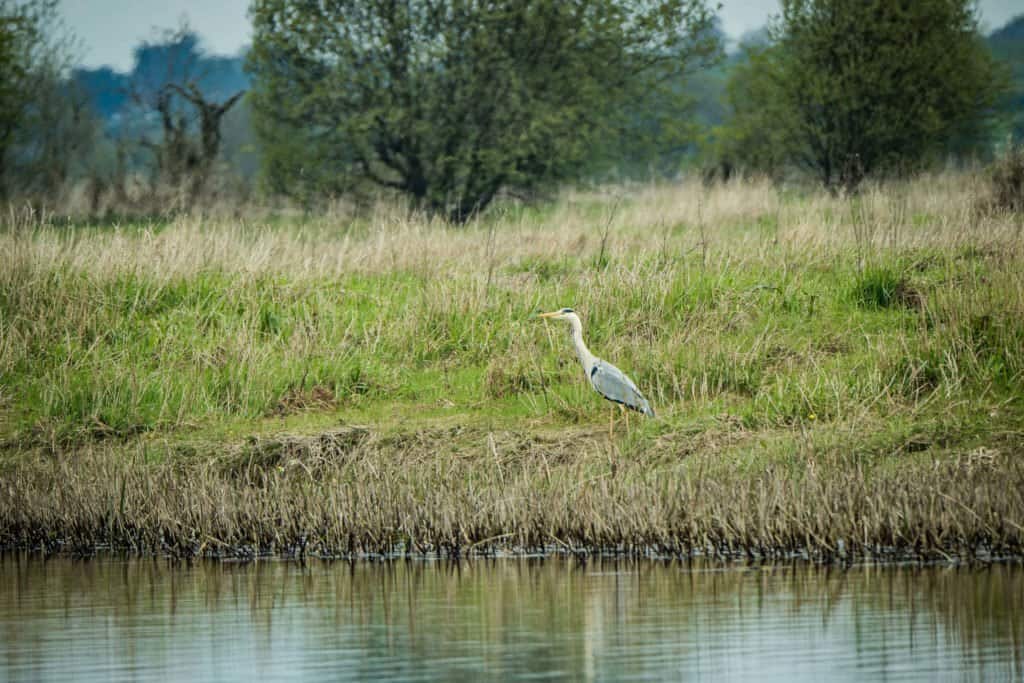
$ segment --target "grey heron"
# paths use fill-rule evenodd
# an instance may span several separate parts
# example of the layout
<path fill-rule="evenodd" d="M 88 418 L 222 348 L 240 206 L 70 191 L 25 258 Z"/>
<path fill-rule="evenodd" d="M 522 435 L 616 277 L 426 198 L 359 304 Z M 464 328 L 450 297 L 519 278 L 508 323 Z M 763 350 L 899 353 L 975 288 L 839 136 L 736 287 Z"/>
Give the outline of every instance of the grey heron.
<path fill-rule="evenodd" d="M 538 314 L 540 318 L 568 321 L 570 328 L 570 334 L 580 363 L 591 386 L 606 399 L 618 405 L 620 410 L 625 413 L 626 408 L 634 410 L 652 418 L 655 414 L 648 401 L 629 377 L 617 367 L 594 356 L 583 341 L 581 320 L 572 308 L 563 308 L 556 311 Z M 614 421 L 614 407 L 609 424 L 609 435 L 612 436 Z"/>

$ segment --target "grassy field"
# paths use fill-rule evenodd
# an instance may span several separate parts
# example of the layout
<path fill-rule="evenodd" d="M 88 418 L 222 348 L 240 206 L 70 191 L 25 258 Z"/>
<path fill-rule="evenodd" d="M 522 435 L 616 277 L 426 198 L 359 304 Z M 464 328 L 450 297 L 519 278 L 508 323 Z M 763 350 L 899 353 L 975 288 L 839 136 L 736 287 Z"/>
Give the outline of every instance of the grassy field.
<path fill-rule="evenodd" d="M 747 181 L 709 188 L 690 182 L 570 193 L 542 208 L 499 208 L 469 227 L 449 228 L 388 205 L 358 213 L 341 209 L 311 217 L 185 217 L 161 224 L 76 225 L 10 212 L 0 238 L 0 543 L 87 548 L 101 543 L 179 552 L 361 552 L 556 548 L 744 551 L 760 555 L 799 551 L 822 557 L 903 554 L 936 556 L 1021 553 L 1024 541 L 1024 227 L 1021 216 L 984 214 L 976 209 L 987 188 L 975 176 L 947 174 L 876 188 L 850 200 Z M 656 420 L 633 419 L 608 440 L 608 407 L 586 384 L 563 325 L 538 321 L 534 313 L 566 306 L 579 311 L 591 350 L 629 372 L 659 413 Z"/>

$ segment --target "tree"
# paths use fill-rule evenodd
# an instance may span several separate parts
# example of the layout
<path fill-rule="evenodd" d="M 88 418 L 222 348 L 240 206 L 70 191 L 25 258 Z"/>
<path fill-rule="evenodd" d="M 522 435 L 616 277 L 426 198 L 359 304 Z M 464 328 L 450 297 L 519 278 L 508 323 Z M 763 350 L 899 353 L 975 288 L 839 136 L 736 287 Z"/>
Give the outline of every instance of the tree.
<path fill-rule="evenodd" d="M 614 123 L 614 129 L 603 131 L 591 148 L 592 159 L 581 170 L 588 177 L 607 179 L 645 179 L 674 176 L 696 160 L 698 148 L 710 127 L 720 123 L 725 112 L 721 103 L 721 93 L 724 88 L 726 73 L 719 55 L 715 55 L 713 65 L 710 59 L 703 59 L 695 64 L 699 69 L 679 69 L 675 62 L 665 65 L 663 74 L 656 70 L 646 74 L 650 85 L 641 92 L 633 93 L 625 103 L 614 103 L 616 110 L 609 113 L 608 121 Z M 727 38 L 717 17 L 707 29 L 707 44 L 723 45 Z"/>
<path fill-rule="evenodd" d="M 35 199 L 46 198 L 47 204 L 68 189 L 75 179 L 85 175 L 95 148 L 101 135 L 101 124 L 91 108 L 89 100 L 85 92 L 58 72 L 44 70 L 39 74 L 29 115 L 23 125 L 23 139 L 18 146 L 18 190 Z"/>
<path fill-rule="evenodd" d="M 911 170 L 931 158 L 953 151 L 965 141 L 984 142 L 1003 80 L 981 38 L 973 0 L 781 0 L 781 13 L 770 28 L 771 45 L 753 56 L 747 68 L 738 71 L 732 88 L 737 119 L 730 127 L 731 133 L 750 136 L 759 128 L 771 142 L 770 150 L 811 171 L 828 189 L 854 191 L 867 175 Z"/>
<path fill-rule="evenodd" d="M 365 181 L 407 194 L 417 206 L 460 222 L 486 207 L 503 187 L 526 192 L 545 182 L 569 176 L 587 160 L 594 142 L 620 123 L 624 104 L 715 54 L 717 43 L 711 28 L 713 14 L 702 0 L 660 0 L 651 2 L 530 0 L 483 2 L 476 0 L 340 0 L 312 3 L 299 0 L 256 0 L 253 5 L 254 43 L 248 64 L 255 81 L 254 104 L 270 184 L 283 191 L 343 192 Z"/>
<path fill-rule="evenodd" d="M 220 152 L 222 139 L 221 121 L 246 92 L 242 89 L 225 96 L 221 103 L 211 99 L 201 87 L 208 74 L 203 71 L 197 36 L 184 25 L 177 30 L 165 33 L 162 40 L 154 43 L 144 43 L 135 50 L 136 63 L 130 97 L 144 113 L 155 113 L 160 123 L 159 134 L 146 130 L 140 143 L 151 152 L 155 163 L 152 180 L 154 189 L 162 187 L 173 191 L 184 190 L 186 201 L 191 204 L 202 194 Z"/>
<path fill-rule="evenodd" d="M 30 0 L 23 2 L 0 0 L 0 201 L 8 199 L 24 175 L 20 171 L 27 156 L 24 146 L 28 137 L 27 132 L 38 122 L 41 107 L 52 94 L 54 83 L 66 60 L 65 46 L 53 37 L 51 27 L 56 23 L 56 0 Z"/>
<path fill-rule="evenodd" d="M 740 168 L 780 179 L 789 163 L 789 151 L 798 146 L 791 126 L 784 125 L 795 117 L 779 94 L 782 76 L 777 56 L 780 51 L 760 42 L 741 45 L 739 52 L 731 58 L 730 74 L 725 89 L 725 99 L 728 111 L 727 120 L 715 129 L 712 156 L 717 166 L 709 171 L 727 178 L 732 169 Z"/>

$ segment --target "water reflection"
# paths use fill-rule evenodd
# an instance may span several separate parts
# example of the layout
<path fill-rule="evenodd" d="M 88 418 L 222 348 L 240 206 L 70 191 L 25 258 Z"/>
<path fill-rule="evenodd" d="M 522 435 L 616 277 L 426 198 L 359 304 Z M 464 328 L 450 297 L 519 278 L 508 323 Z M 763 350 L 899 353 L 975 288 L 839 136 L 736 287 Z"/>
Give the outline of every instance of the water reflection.
<path fill-rule="evenodd" d="M 692 677 L 778 679 L 976 678 L 1013 679 L 1024 675 L 1024 569 L 1017 565 L 982 568 L 865 567 L 845 570 L 789 565 L 758 569 L 693 563 L 517 559 L 469 562 L 314 563 L 306 566 L 286 562 L 170 564 L 164 560 L 39 560 L 26 555 L 0 556 L 0 678 L 15 680 L 217 679 L 465 680 L 521 678 L 665 680 Z"/>

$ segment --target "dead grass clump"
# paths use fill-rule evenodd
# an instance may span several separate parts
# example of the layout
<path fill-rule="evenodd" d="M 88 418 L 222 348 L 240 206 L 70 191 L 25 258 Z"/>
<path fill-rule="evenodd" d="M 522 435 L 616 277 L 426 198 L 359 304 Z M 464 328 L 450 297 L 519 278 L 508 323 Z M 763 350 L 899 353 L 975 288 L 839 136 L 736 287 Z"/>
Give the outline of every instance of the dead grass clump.
<path fill-rule="evenodd" d="M 309 410 L 324 410 L 334 408 L 337 404 L 334 392 L 328 387 L 321 385 L 317 385 L 308 389 L 304 389 L 296 387 L 288 390 L 270 411 L 268 415 L 279 416 L 285 416 Z"/>
<path fill-rule="evenodd" d="M 262 478 L 264 474 L 276 470 L 280 471 L 290 468 L 300 468 L 308 473 L 318 472 L 352 457 L 369 436 L 369 431 L 361 427 L 346 427 L 311 436 L 283 434 L 265 438 L 253 437 L 212 461 L 218 471 L 251 482 Z"/>
<path fill-rule="evenodd" d="M 509 364 L 504 359 L 496 359 L 489 364 L 484 385 L 487 398 L 498 399 L 525 393 L 529 393 L 540 390 L 538 378 L 533 377 L 529 370 Z"/>
<path fill-rule="evenodd" d="M 742 417 L 726 414 L 710 426 L 662 434 L 657 439 L 658 450 L 665 450 L 670 459 L 677 461 L 698 454 L 713 458 L 718 457 L 729 449 L 749 441 L 759 435 L 745 428 Z"/>
<path fill-rule="evenodd" d="M 896 304 L 904 308 L 918 310 L 922 310 L 925 306 L 925 297 L 921 290 L 913 285 L 908 280 L 902 280 L 898 284 L 893 293 L 893 298 Z"/>

